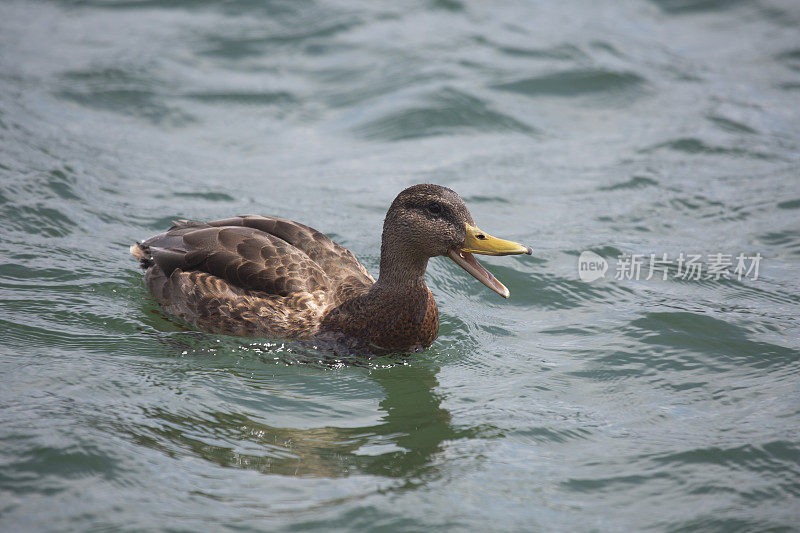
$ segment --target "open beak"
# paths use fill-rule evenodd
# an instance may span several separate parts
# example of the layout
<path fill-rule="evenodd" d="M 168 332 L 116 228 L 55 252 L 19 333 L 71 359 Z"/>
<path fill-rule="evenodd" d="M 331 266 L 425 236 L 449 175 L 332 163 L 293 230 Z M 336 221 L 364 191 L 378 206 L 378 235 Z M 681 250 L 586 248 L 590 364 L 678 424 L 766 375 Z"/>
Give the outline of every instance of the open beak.
<path fill-rule="evenodd" d="M 448 256 L 455 262 L 486 286 L 506 298 L 510 297 L 510 291 L 474 258 L 473 254 L 493 255 L 497 256 L 523 254 L 531 255 L 532 251 L 530 247 L 510 241 L 497 238 L 487 234 L 476 227 L 466 224 L 466 238 L 464 244 L 460 249 L 455 248 L 448 250 Z"/>

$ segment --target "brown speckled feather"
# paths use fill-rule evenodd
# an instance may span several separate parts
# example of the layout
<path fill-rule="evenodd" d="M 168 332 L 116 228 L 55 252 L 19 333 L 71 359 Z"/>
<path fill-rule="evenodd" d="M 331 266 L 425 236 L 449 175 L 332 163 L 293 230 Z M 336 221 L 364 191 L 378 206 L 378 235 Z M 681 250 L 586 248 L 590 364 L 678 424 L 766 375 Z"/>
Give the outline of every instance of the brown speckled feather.
<path fill-rule="evenodd" d="M 367 291 L 375 281 L 350 251 L 333 242 L 324 234 L 298 223 L 282 219 L 251 215 L 206 223 L 180 221 L 165 233 L 153 237 L 140 244 L 136 253 L 147 270 L 145 276 L 147 286 L 165 310 L 210 331 L 237 335 L 285 337 L 311 337 L 317 332 L 324 313 L 344 301 Z"/>
<path fill-rule="evenodd" d="M 259 231 L 276 237 L 290 244 L 303 252 L 324 271 L 334 283 L 342 282 L 349 277 L 354 277 L 357 281 L 369 286 L 375 281 L 366 269 L 349 250 L 336 243 L 322 233 L 308 226 L 286 219 L 256 215 L 246 215 L 238 217 L 208 223 L 209 226 L 241 226 L 253 228 Z"/>
<path fill-rule="evenodd" d="M 394 288 L 380 288 L 360 295 L 331 310 L 323 318 L 321 329 L 322 334 L 341 342 L 345 342 L 349 339 L 358 339 L 366 341 L 364 346 L 373 351 L 389 351 L 394 350 L 419 351 L 430 346 L 438 334 L 439 314 L 433 295 L 424 284 L 401 289 Z"/>

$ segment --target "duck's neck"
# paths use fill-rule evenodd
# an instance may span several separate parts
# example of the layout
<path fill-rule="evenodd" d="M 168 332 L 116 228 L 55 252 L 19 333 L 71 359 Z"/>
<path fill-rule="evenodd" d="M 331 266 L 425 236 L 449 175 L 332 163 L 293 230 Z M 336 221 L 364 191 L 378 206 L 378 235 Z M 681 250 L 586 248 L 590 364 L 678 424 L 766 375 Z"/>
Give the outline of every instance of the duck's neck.
<path fill-rule="evenodd" d="M 324 319 L 321 330 L 337 332 L 360 341 L 372 348 L 397 351 L 417 350 L 431 345 L 437 336 L 439 323 L 438 312 L 434 298 L 426 286 L 424 278 L 428 257 L 421 257 L 402 247 L 395 247 L 383 240 L 379 278 L 369 291 L 331 310 Z"/>
<path fill-rule="evenodd" d="M 397 243 L 385 236 L 381 248 L 381 253 L 379 277 L 375 285 L 375 289 L 387 289 L 392 288 L 400 291 L 419 290 L 428 291 L 425 282 L 425 274 L 428 263 L 429 257 L 413 252 L 401 243 Z"/>

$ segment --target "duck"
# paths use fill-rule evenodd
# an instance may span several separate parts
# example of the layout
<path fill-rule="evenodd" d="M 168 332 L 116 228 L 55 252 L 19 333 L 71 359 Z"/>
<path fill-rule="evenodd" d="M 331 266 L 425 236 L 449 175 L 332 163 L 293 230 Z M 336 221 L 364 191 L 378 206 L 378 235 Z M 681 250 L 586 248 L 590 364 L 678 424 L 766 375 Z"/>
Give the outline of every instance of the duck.
<path fill-rule="evenodd" d="M 429 259 L 439 256 L 448 257 L 487 287 L 507 299 L 511 292 L 474 258 L 474 254 L 497 256 L 533 253 L 529 246 L 494 237 L 478 229 L 462 197 L 452 190 L 436 184 L 418 184 L 401 190 L 389 207 L 383 225 L 378 280 L 374 279 L 352 252 L 315 229 L 291 220 L 271 216 L 245 215 L 208 222 L 178 220 L 167 231 L 130 246 L 130 252 L 144 271 L 144 285 L 165 312 L 177 317 L 192 326 L 211 333 L 250 337 L 308 340 L 337 343 L 351 350 L 370 353 L 419 352 L 429 348 L 438 336 L 439 314 L 435 299 L 424 279 Z"/>

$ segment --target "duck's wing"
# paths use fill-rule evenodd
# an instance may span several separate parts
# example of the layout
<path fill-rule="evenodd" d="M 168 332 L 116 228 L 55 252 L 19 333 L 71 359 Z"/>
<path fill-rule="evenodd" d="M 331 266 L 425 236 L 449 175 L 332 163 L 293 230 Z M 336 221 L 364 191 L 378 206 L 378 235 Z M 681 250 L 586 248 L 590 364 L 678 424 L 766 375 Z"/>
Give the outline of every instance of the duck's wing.
<path fill-rule="evenodd" d="M 330 290 L 330 281 L 320 267 L 305 253 L 280 238 L 253 228 L 230 226 L 215 227 L 205 224 L 187 222 L 178 224 L 165 233 L 152 237 L 139 245 L 150 262 L 161 269 L 168 278 L 176 270 L 205 272 L 238 289 L 262 291 L 268 295 L 288 296 L 293 293 Z"/>
<path fill-rule="evenodd" d="M 311 227 L 286 219 L 257 215 L 245 215 L 207 223 L 211 227 L 234 226 L 240 226 L 255 229 L 283 240 L 304 253 L 314 262 L 318 265 L 335 286 L 346 280 L 350 283 L 361 284 L 367 288 L 376 282 L 364 266 L 360 263 L 351 251 L 333 241 L 327 236 Z"/>
<path fill-rule="evenodd" d="M 339 286 L 345 285 L 358 291 L 375 283 L 370 275 L 349 251 L 314 229 L 289 220 L 257 216 L 244 216 L 204 223 L 181 221 L 164 233 L 153 237 L 139 245 L 145 255 L 169 277 L 174 270 L 206 272 L 221 279 L 234 287 L 262 291 L 268 294 L 282 296 L 303 292 L 308 293 L 320 290 L 328 292 L 334 301 L 338 299 Z"/>

